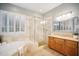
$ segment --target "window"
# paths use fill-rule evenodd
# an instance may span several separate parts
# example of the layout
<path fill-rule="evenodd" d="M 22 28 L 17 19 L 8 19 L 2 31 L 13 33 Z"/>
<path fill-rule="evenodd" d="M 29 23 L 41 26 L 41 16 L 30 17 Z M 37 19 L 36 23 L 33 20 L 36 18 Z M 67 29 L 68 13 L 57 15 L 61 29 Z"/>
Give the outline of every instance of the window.
<path fill-rule="evenodd" d="M 13 32 L 25 32 L 25 25 L 26 23 L 25 24 L 26 18 L 26 16 L 24 15 L 17 14 L 5 11 L 1 10 L 0 11 L 0 33 Z"/>

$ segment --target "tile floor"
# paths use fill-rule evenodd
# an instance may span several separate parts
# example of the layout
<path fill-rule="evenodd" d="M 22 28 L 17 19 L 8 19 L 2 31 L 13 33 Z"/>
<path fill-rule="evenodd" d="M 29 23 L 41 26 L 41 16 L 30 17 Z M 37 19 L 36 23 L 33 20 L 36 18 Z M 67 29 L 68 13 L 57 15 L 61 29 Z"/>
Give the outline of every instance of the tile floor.
<path fill-rule="evenodd" d="M 63 56 L 63 55 L 51 49 L 46 45 L 43 45 L 41 46 L 35 51 L 31 53 L 28 53 L 27 57 L 28 56 Z"/>

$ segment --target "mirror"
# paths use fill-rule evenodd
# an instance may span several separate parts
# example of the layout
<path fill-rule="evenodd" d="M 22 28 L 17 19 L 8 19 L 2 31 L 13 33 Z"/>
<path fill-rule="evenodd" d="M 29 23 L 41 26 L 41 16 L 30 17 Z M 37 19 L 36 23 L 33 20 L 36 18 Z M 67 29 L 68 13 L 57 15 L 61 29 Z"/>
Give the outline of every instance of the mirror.
<path fill-rule="evenodd" d="M 74 32 L 79 33 L 79 17 L 72 17 L 72 18 L 61 21 L 58 21 L 54 20 L 53 23 L 53 31 L 55 32 L 64 31 L 62 32 L 67 32 L 76 33 Z"/>

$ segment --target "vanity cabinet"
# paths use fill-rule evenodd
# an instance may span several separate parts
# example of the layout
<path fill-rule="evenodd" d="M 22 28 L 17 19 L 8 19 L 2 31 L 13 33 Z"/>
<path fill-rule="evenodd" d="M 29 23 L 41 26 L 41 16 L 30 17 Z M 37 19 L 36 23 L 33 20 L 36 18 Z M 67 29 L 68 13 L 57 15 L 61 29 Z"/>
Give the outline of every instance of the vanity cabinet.
<path fill-rule="evenodd" d="M 78 57 L 79 55 L 79 42 L 78 44 Z"/>
<path fill-rule="evenodd" d="M 69 40 L 65 40 L 65 46 L 64 44 L 65 48 L 65 55 L 69 55 L 76 56 L 77 54 L 77 42 Z"/>
<path fill-rule="evenodd" d="M 55 44 L 56 44 L 55 40 L 51 37 L 49 37 L 48 44 L 49 47 L 53 49 L 55 49 Z M 52 39 L 53 39 L 53 40 L 52 41 Z"/>
<path fill-rule="evenodd" d="M 78 45 L 79 45 L 78 41 L 69 40 L 64 38 L 61 38 L 50 36 L 48 38 L 48 44 L 49 48 L 51 48 L 65 55 L 70 56 L 75 56 L 79 55 L 79 53 L 78 49 L 79 49 Z"/>
<path fill-rule="evenodd" d="M 49 48 L 52 48 L 52 37 L 49 37 L 48 44 Z"/>
<path fill-rule="evenodd" d="M 56 40 L 55 49 L 61 53 L 64 53 L 64 40 L 60 39 L 61 38 L 56 38 L 54 37 L 55 42 Z"/>

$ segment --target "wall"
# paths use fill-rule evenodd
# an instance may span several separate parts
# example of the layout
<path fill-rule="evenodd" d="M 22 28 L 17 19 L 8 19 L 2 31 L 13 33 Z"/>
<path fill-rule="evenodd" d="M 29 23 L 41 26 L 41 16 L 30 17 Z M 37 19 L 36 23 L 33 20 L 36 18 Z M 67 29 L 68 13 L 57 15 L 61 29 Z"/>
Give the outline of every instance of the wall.
<path fill-rule="evenodd" d="M 27 9 L 21 8 L 17 6 L 11 4 L 5 3 L 0 3 L 0 10 L 10 11 L 11 12 L 23 14 L 27 16 L 28 16 L 26 22 L 27 23 L 26 26 L 26 33 L 25 34 L 21 34 L 17 35 L 16 34 L 12 35 L 4 35 L 3 37 L 3 41 L 10 42 L 18 40 L 22 40 L 26 39 L 35 40 L 35 38 L 37 34 L 37 32 L 36 34 L 34 28 L 36 28 L 34 24 L 35 24 L 35 18 L 41 18 L 41 20 L 43 20 L 43 16 L 40 14 Z M 43 33 L 42 30 L 43 30 L 40 26 L 39 28 L 41 29 L 38 29 L 42 32 L 38 35 L 42 35 Z M 42 37 L 44 36 L 40 36 Z M 39 25 L 40 25 L 40 24 L 39 23 Z M 40 39 L 40 38 L 39 37 L 39 39 Z"/>
<path fill-rule="evenodd" d="M 72 3 L 64 3 L 55 8 L 48 12 L 42 15 L 38 13 L 31 11 L 27 9 L 27 10 L 23 8 L 21 8 L 11 4 L 3 3 L 1 4 L 0 2 L 0 9 L 3 10 L 14 12 L 24 14 L 28 16 L 27 24 L 26 29 L 27 27 L 27 31 L 25 35 L 21 35 L 17 36 L 18 39 L 19 38 L 25 38 L 37 41 L 42 41 L 43 39 L 47 39 L 48 38 L 48 34 L 49 36 L 52 32 L 52 23 L 53 21 L 56 17 L 61 15 L 67 12 L 72 11 L 73 15 L 74 16 L 79 15 L 79 11 L 78 13 L 79 9 L 79 4 L 75 3 L 74 4 Z M 16 36 L 12 36 L 8 35 L 10 36 L 7 35 L 3 38 L 6 40 L 11 41 L 9 40 L 13 41 L 12 40 L 16 40 L 15 37 L 16 39 Z M 43 20 L 43 16 L 44 16 L 44 20 L 48 21 L 45 25 L 41 26 L 43 25 L 40 25 L 40 21 L 42 21 Z M 46 41 L 47 43 L 47 40 L 43 40 Z M 36 20 L 37 17 L 38 20 Z"/>
<path fill-rule="evenodd" d="M 42 15 L 40 14 L 27 9 L 19 7 L 15 5 L 7 3 L 0 3 L 0 9 L 13 12 L 20 13 L 30 16 L 35 16 L 42 17 Z"/>
<path fill-rule="evenodd" d="M 57 19 L 55 18 L 66 13 L 72 11 L 72 15 L 73 14 L 72 16 L 77 16 L 79 15 L 79 10 L 78 12 L 79 8 L 79 4 L 77 3 L 64 3 L 62 4 L 48 12 L 44 14 L 45 21 L 46 19 L 47 18 L 51 18 L 49 19 L 50 21 L 49 20 L 47 25 L 45 25 L 46 28 L 48 24 L 48 32 L 46 32 L 45 37 L 46 37 L 51 34 L 53 33 L 53 32 L 52 28 L 53 30 L 52 24 L 53 20 Z M 46 38 L 46 39 L 47 39 L 48 38 Z"/>

